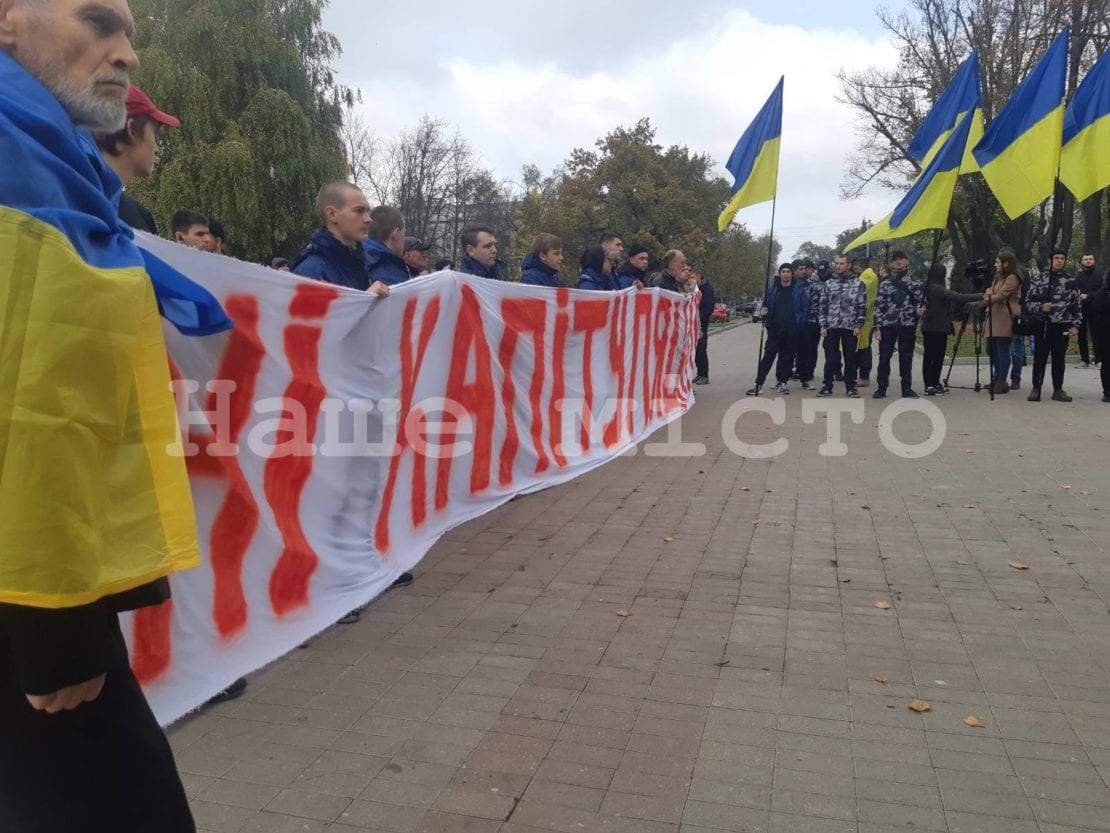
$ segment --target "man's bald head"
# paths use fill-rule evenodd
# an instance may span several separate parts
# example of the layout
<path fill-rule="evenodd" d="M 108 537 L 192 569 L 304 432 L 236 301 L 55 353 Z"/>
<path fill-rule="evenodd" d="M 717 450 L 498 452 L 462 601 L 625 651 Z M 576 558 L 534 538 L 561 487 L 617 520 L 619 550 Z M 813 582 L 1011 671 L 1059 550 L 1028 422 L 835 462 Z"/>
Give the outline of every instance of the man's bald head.
<path fill-rule="evenodd" d="M 43 84 L 56 98 L 76 125 L 108 133 L 121 129 L 126 122 L 126 99 L 130 83 L 130 75 L 138 66 L 138 59 L 131 45 L 135 23 L 125 0 L 0 0 L 0 48 Z"/>

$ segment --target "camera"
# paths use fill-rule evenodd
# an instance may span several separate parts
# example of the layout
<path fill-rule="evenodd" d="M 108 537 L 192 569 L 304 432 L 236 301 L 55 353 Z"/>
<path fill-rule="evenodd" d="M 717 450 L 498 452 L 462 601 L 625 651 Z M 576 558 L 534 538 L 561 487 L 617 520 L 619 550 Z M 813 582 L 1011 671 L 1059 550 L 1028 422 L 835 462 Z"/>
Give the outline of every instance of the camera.
<path fill-rule="evenodd" d="M 968 285 L 975 291 L 980 291 L 984 290 L 989 282 L 991 275 L 990 271 L 985 260 L 981 259 L 968 263 L 964 270 L 964 278 Z"/>

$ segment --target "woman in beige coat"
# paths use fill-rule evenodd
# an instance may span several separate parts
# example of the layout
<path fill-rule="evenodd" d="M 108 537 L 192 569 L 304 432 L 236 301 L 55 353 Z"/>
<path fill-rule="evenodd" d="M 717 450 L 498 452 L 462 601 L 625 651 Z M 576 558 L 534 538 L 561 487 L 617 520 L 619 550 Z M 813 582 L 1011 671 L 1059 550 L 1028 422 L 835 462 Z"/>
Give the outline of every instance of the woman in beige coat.
<path fill-rule="evenodd" d="M 1013 318 L 1020 310 L 1020 283 L 1015 253 L 1009 249 L 1001 249 L 995 261 L 995 278 L 990 288 L 985 291 L 983 305 L 989 307 L 988 318 L 983 325 L 986 333 L 991 367 L 991 383 L 995 394 L 1009 393 L 1010 388 L 1007 381 L 1011 359 L 1011 342 L 1013 335 Z"/>

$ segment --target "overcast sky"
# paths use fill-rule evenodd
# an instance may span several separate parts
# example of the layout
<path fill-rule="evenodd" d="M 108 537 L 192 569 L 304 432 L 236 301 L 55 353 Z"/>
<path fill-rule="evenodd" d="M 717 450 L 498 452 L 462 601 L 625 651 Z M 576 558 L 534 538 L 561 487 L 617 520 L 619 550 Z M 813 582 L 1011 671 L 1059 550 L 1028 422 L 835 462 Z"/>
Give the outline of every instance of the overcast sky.
<path fill-rule="evenodd" d="M 840 0 L 836 3 L 795 0 L 552 0 L 414 0 L 377 13 L 367 0 L 333 0 L 324 25 L 339 37 L 345 51 L 337 66 L 341 82 L 362 89 L 361 113 L 379 136 L 388 137 L 416 123 L 424 113 L 457 125 L 488 166 L 504 179 L 517 180 L 521 166 L 531 161 L 547 173 L 575 147 L 588 147 L 613 128 L 650 116 L 661 145 L 682 144 L 713 157 L 721 173 L 735 142 L 785 73 L 785 102 L 776 234 L 789 257 L 804 240 L 833 244 L 836 233 L 866 218 L 879 219 L 897 203 L 897 196 L 877 188 L 849 203 L 839 199 L 845 164 L 857 141 L 849 109 L 835 101 L 838 69 L 893 64 L 897 57 L 874 17 L 877 0 Z M 770 205 L 745 209 L 738 217 L 757 234 L 768 230 Z M 886 7 L 901 8 L 901 0 L 887 0 Z"/>

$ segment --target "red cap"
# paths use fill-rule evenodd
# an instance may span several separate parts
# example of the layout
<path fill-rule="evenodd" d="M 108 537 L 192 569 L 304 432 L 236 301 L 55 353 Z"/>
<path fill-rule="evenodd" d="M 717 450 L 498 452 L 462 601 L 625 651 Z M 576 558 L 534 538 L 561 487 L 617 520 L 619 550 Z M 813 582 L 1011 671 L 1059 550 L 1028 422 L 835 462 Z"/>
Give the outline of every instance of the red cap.
<path fill-rule="evenodd" d="M 151 99 L 135 85 L 131 85 L 128 94 L 126 108 L 128 117 L 147 116 L 154 121 L 171 128 L 179 128 L 181 123 L 178 119 L 157 109 Z"/>

